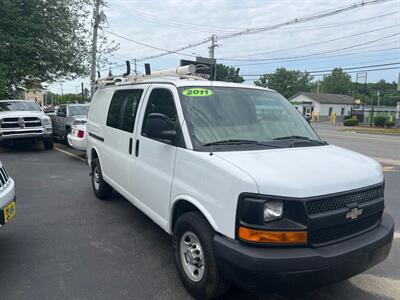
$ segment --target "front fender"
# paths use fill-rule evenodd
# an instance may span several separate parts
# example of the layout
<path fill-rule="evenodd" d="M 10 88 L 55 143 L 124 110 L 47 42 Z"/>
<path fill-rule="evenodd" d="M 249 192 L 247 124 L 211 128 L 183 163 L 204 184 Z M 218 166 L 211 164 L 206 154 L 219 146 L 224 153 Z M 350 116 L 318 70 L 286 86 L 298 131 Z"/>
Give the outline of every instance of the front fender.
<path fill-rule="evenodd" d="M 168 224 L 168 233 L 172 234 L 172 224 L 174 208 L 176 204 L 180 201 L 186 201 L 190 203 L 194 206 L 202 213 L 214 230 L 214 231 L 219 232 L 219 229 L 214 219 L 210 213 L 199 201 L 192 197 L 187 195 L 178 195 L 174 197 L 175 198 L 171 201 L 170 208 Z"/>

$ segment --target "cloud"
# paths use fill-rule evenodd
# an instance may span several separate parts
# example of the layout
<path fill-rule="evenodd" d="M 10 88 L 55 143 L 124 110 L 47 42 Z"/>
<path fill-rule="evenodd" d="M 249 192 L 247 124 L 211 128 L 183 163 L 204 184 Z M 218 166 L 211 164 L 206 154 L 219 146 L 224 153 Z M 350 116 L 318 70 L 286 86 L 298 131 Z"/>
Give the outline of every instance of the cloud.
<path fill-rule="evenodd" d="M 174 49 L 208 37 L 215 33 L 220 36 L 228 32 L 274 24 L 300 17 L 314 15 L 329 10 L 353 4 L 358 0 L 345 0 L 339 2 L 335 0 L 277 1 L 250 0 L 246 1 L 232 0 L 210 0 L 206 1 L 196 0 L 131 1 L 125 0 L 108 0 L 109 7 L 103 8 L 110 26 L 108 30 L 133 39 L 165 49 Z M 367 6 L 331 17 L 260 33 L 219 40 L 219 46 L 216 50 L 217 58 L 243 55 L 291 47 L 361 32 L 396 24 L 400 24 L 400 1 L 390 1 L 380 4 Z M 355 56 L 318 59 L 310 59 L 299 61 L 261 65 L 241 66 L 241 74 L 273 72 L 277 67 L 285 67 L 290 69 L 313 70 L 332 68 L 337 66 L 362 65 L 361 62 L 386 59 L 385 63 L 395 60 L 399 55 L 392 51 L 383 53 L 367 53 Z M 263 58 L 309 54 L 352 45 L 397 32 L 400 28 L 392 28 L 383 31 L 310 47 L 257 56 Z M 121 64 L 121 58 L 141 58 L 162 52 L 147 48 L 116 37 L 109 36 L 121 44 L 120 49 L 115 55 L 118 59 L 110 59 Z M 149 61 L 154 69 L 164 68 L 179 65 L 180 55 L 169 55 Z M 386 71 L 371 73 L 370 80 L 377 80 L 381 78 L 391 81 L 397 79 L 398 70 Z M 399 36 L 374 44 L 375 49 L 379 49 L 400 46 Z M 194 53 L 208 57 L 208 43 L 194 48 L 183 51 L 190 54 Z M 373 19 L 369 21 L 343 25 L 361 19 L 389 13 L 395 11 L 399 12 L 395 15 Z M 347 52 L 354 52 L 364 49 L 361 47 Z M 181 22 L 195 25 L 179 26 Z M 71 83 L 66 83 L 67 88 Z"/>

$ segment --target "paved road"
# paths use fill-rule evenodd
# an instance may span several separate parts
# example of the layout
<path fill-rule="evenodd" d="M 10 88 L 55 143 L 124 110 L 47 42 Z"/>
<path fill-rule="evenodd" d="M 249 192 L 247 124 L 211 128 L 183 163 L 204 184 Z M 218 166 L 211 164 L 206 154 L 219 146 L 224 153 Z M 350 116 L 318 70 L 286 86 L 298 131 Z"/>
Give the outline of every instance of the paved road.
<path fill-rule="evenodd" d="M 378 159 L 384 162 L 400 165 L 400 136 L 388 135 L 379 135 L 375 134 L 359 133 L 344 131 L 342 126 L 333 126 L 328 123 L 313 123 L 312 125 L 317 132 L 322 138 L 330 143 L 350 149 Z"/>
<path fill-rule="evenodd" d="M 116 195 L 109 201 L 99 201 L 94 196 L 89 183 L 88 166 L 76 156 L 71 156 L 58 150 L 44 151 L 39 147 L 27 148 L 23 147 L 10 150 L 0 148 L 0 157 L 17 183 L 17 216 L 12 222 L 0 230 L 0 299 L 181 299 L 190 299 L 180 282 L 175 270 L 169 237 L 147 217 L 120 196 Z M 345 282 L 293 298 L 294 299 L 400 299 L 400 238 L 397 234 L 390 257 L 384 262 L 365 273 Z M 398 229 L 400 217 L 399 190 L 400 172 L 386 172 L 386 188 L 387 209 L 395 216 Z M 223 299 L 289 299 L 280 295 L 254 295 L 235 286 Z M 58 145 L 59 149 L 70 151 Z"/>

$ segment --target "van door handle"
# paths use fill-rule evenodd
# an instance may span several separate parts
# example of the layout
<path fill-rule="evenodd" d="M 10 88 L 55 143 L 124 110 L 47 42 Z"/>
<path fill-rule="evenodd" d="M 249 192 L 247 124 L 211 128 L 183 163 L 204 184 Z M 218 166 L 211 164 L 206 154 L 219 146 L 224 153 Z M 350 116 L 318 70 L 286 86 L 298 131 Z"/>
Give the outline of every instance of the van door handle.
<path fill-rule="evenodd" d="M 135 156 L 138 157 L 139 153 L 139 141 L 137 138 L 135 148 Z"/>
<path fill-rule="evenodd" d="M 132 146 L 133 140 L 134 139 L 130 138 L 129 143 L 129 153 L 131 156 L 132 152 Z"/>

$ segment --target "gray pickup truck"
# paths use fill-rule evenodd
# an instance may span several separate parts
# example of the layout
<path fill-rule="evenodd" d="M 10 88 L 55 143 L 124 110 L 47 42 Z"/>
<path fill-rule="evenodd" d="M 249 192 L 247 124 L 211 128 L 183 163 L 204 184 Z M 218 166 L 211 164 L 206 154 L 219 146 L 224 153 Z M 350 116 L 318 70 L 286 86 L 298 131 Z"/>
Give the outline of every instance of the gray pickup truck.
<path fill-rule="evenodd" d="M 62 105 L 56 111 L 55 115 L 52 115 L 54 137 L 59 140 L 66 140 L 68 133 L 70 133 L 71 129 L 74 125 L 81 125 L 86 124 L 87 120 L 87 113 L 89 108 L 89 104 L 68 104 Z"/>
<path fill-rule="evenodd" d="M 35 101 L 25 100 L 0 100 L 0 144 L 12 145 L 13 144 L 20 141 L 37 142 L 43 142 L 46 149 L 53 149 L 53 141 L 52 126 L 50 118 L 43 111 Z"/>

